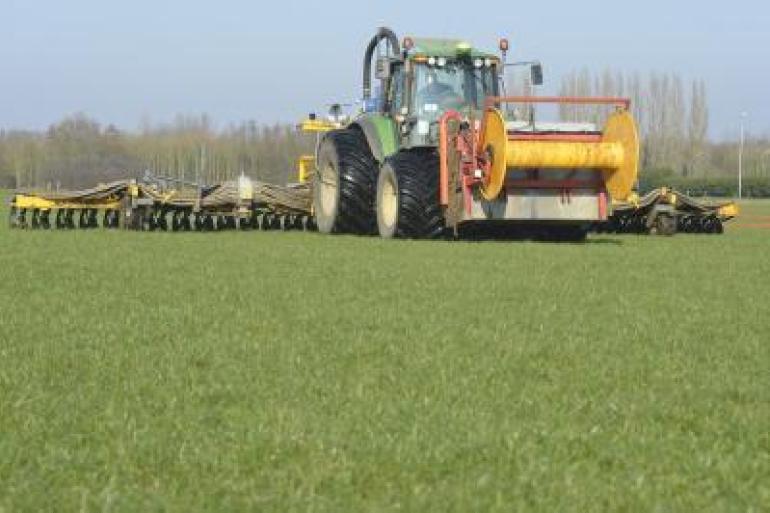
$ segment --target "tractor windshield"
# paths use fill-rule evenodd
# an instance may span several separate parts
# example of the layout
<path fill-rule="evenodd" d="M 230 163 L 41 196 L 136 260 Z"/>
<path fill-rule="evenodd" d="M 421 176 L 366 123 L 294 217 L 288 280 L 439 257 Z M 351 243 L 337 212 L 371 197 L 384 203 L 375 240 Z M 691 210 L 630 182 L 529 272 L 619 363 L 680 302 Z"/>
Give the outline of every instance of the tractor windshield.
<path fill-rule="evenodd" d="M 437 121 L 443 113 L 449 110 L 465 111 L 472 110 L 482 110 L 485 97 L 496 94 L 496 72 L 494 66 L 475 66 L 473 62 L 454 62 L 450 61 L 443 66 L 418 65 L 415 70 L 414 93 L 414 109 L 419 118 L 430 121 Z"/>

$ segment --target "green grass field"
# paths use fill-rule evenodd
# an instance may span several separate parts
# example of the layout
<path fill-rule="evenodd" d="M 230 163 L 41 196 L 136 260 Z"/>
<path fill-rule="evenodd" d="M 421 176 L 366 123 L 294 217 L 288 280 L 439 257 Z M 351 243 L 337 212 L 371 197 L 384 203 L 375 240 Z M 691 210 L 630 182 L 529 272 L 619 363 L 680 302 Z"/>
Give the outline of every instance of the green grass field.
<path fill-rule="evenodd" d="M 0 232 L 0 512 L 33 511 L 458 511 L 721 511 L 770 511 L 770 202 L 746 205 L 746 216 L 720 236 L 601 236 L 585 244 L 410 242 L 310 234 L 256 233 L 170 234 L 113 232 Z"/>

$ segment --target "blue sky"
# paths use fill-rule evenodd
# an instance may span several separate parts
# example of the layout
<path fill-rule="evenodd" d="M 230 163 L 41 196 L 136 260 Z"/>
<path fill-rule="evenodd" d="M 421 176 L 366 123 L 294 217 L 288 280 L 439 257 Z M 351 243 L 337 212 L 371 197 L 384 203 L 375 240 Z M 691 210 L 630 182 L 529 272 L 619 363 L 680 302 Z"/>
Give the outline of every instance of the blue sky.
<path fill-rule="evenodd" d="M 0 127 L 43 128 L 67 114 L 82 111 L 105 123 L 114 123 L 123 128 L 137 129 L 143 120 L 159 123 L 173 120 L 176 114 L 208 113 L 220 125 L 252 118 L 262 122 L 293 121 L 331 101 L 352 101 L 360 95 L 360 70 L 363 48 L 378 25 L 389 25 L 400 34 L 462 37 L 479 46 L 495 49 L 498 36 L 507 35 L 513 44 L 513 59 L 539 58 L 545 64 L 546 82 L 542 93 L 556 92 L 561 74 L 585 66 L 597 71 L 609 67 L 630 71 L 676 71 L 685 79 L 704 78 L 709 92 L 712 135 L 720 139 L 736 137 L 739 113 L 747 110 L 751 131 L 770 135 L 770 3 L 757 0 L 609 2 L 590 0 L 562 2 L 526 2 L 486 0 L 480 2 L 402 1 L 283 1 L 103 0 L 0 0 Z"/>

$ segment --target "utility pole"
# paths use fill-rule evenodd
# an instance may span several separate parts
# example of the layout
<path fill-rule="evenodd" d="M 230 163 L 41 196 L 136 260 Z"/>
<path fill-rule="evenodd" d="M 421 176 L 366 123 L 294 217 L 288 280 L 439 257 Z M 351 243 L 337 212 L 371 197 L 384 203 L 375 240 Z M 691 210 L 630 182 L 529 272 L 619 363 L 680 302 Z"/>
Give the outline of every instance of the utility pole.
<path fill-rule="evenodd" d="M 739 144 L 738 167 L 738 198 L 741 199 L 742 197 L 742 176 L 743 158 L 743 154 L 745 142 L 745 120 L 747 116 L 747 112 L 742 112 L 740 116 L 740 140 Z"/>

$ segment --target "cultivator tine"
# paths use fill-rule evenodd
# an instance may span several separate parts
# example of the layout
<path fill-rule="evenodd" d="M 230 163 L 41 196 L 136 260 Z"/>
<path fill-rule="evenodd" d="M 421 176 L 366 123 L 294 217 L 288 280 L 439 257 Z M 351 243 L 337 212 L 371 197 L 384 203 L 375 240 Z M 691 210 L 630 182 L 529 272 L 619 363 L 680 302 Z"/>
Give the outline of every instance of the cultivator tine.
<path fill-rule="evenodd" d="M 174 210 L 172 214 L 171 229 L 174 232 L 182 230 L 181 220 L 182 212 L 178 210 Z"/>
<path fill-rule="evenodd" d="M 40 218 L 39 220 L 40 213 L 39 209 L 33 209 L 32 211 L 30 224 L 30 228 L 33 229 L 39 229 L 40 227 Z"/>
<path fill-rule="evenodd" d="M 102 228 L 107 229 L 113 229 L 118 227 L 118 211 L 111 209 L 106 209 L 103 214 L 102 224 Z"/>
<path fill-rule="evenodd" d="M 710 231 L 707 233 L 716 234 L 722 234 L 724 231 L 723 223 L 719 218 L 715 217 L 710 217 Z"/>
<path fill-rule="evenodd" d="M 85 230 L 98 227 L 98 223 L 96 219 L 96 209 L 90 208 L 81 208 L 78 217 L 78 228 Z"/>
<path fill-rule="evenodd" d="M 182 213 L 181 222 L 181 226 L 184 231 L 192 231 L 191 213 L 186 211 Z"/>
<path fill-rule="evenodd" d="M 9 228 L 24 228 L 24 213 L 23 209 L 19 209 L 14 206 L 12 206 L 9 213 Z"/>
<path fill-rule="evenodd" d="M 65 224 L 67 229 L 75 229 L 75 223 L 74 218 L 75 210 L 73 209 L 67 209 L 65 212 Z"/>
<path fill-rule="evenodd" d="M 47 230 L 51 228 L 50 219 L 50 211 L 51 210 L 48 209 L 41 211 L 40 218 L 40 227 L 43 229 Z"/>
<path fill-rule="evenodd" d="M 179 229 L 179 212 L 175 210 L 172 214 L 171 226 L 171 230 L 175 232 L 180 230 Z"/>
<path fill-rule="evenodd" d="M 270 219 L 271 214 L 264 212 L 259 215 L 259 224 L 260 230 L 266 231 L 271 229 L 271 217 Z"/>
<path fill-rule="evenodd" d="M 168 226 L 166 218 L 166 212 L 163 210 L 153 209 L 155 210 L 150 211 L 147 217 L 147 229 L 150 231 L 167 231 Z"/>

